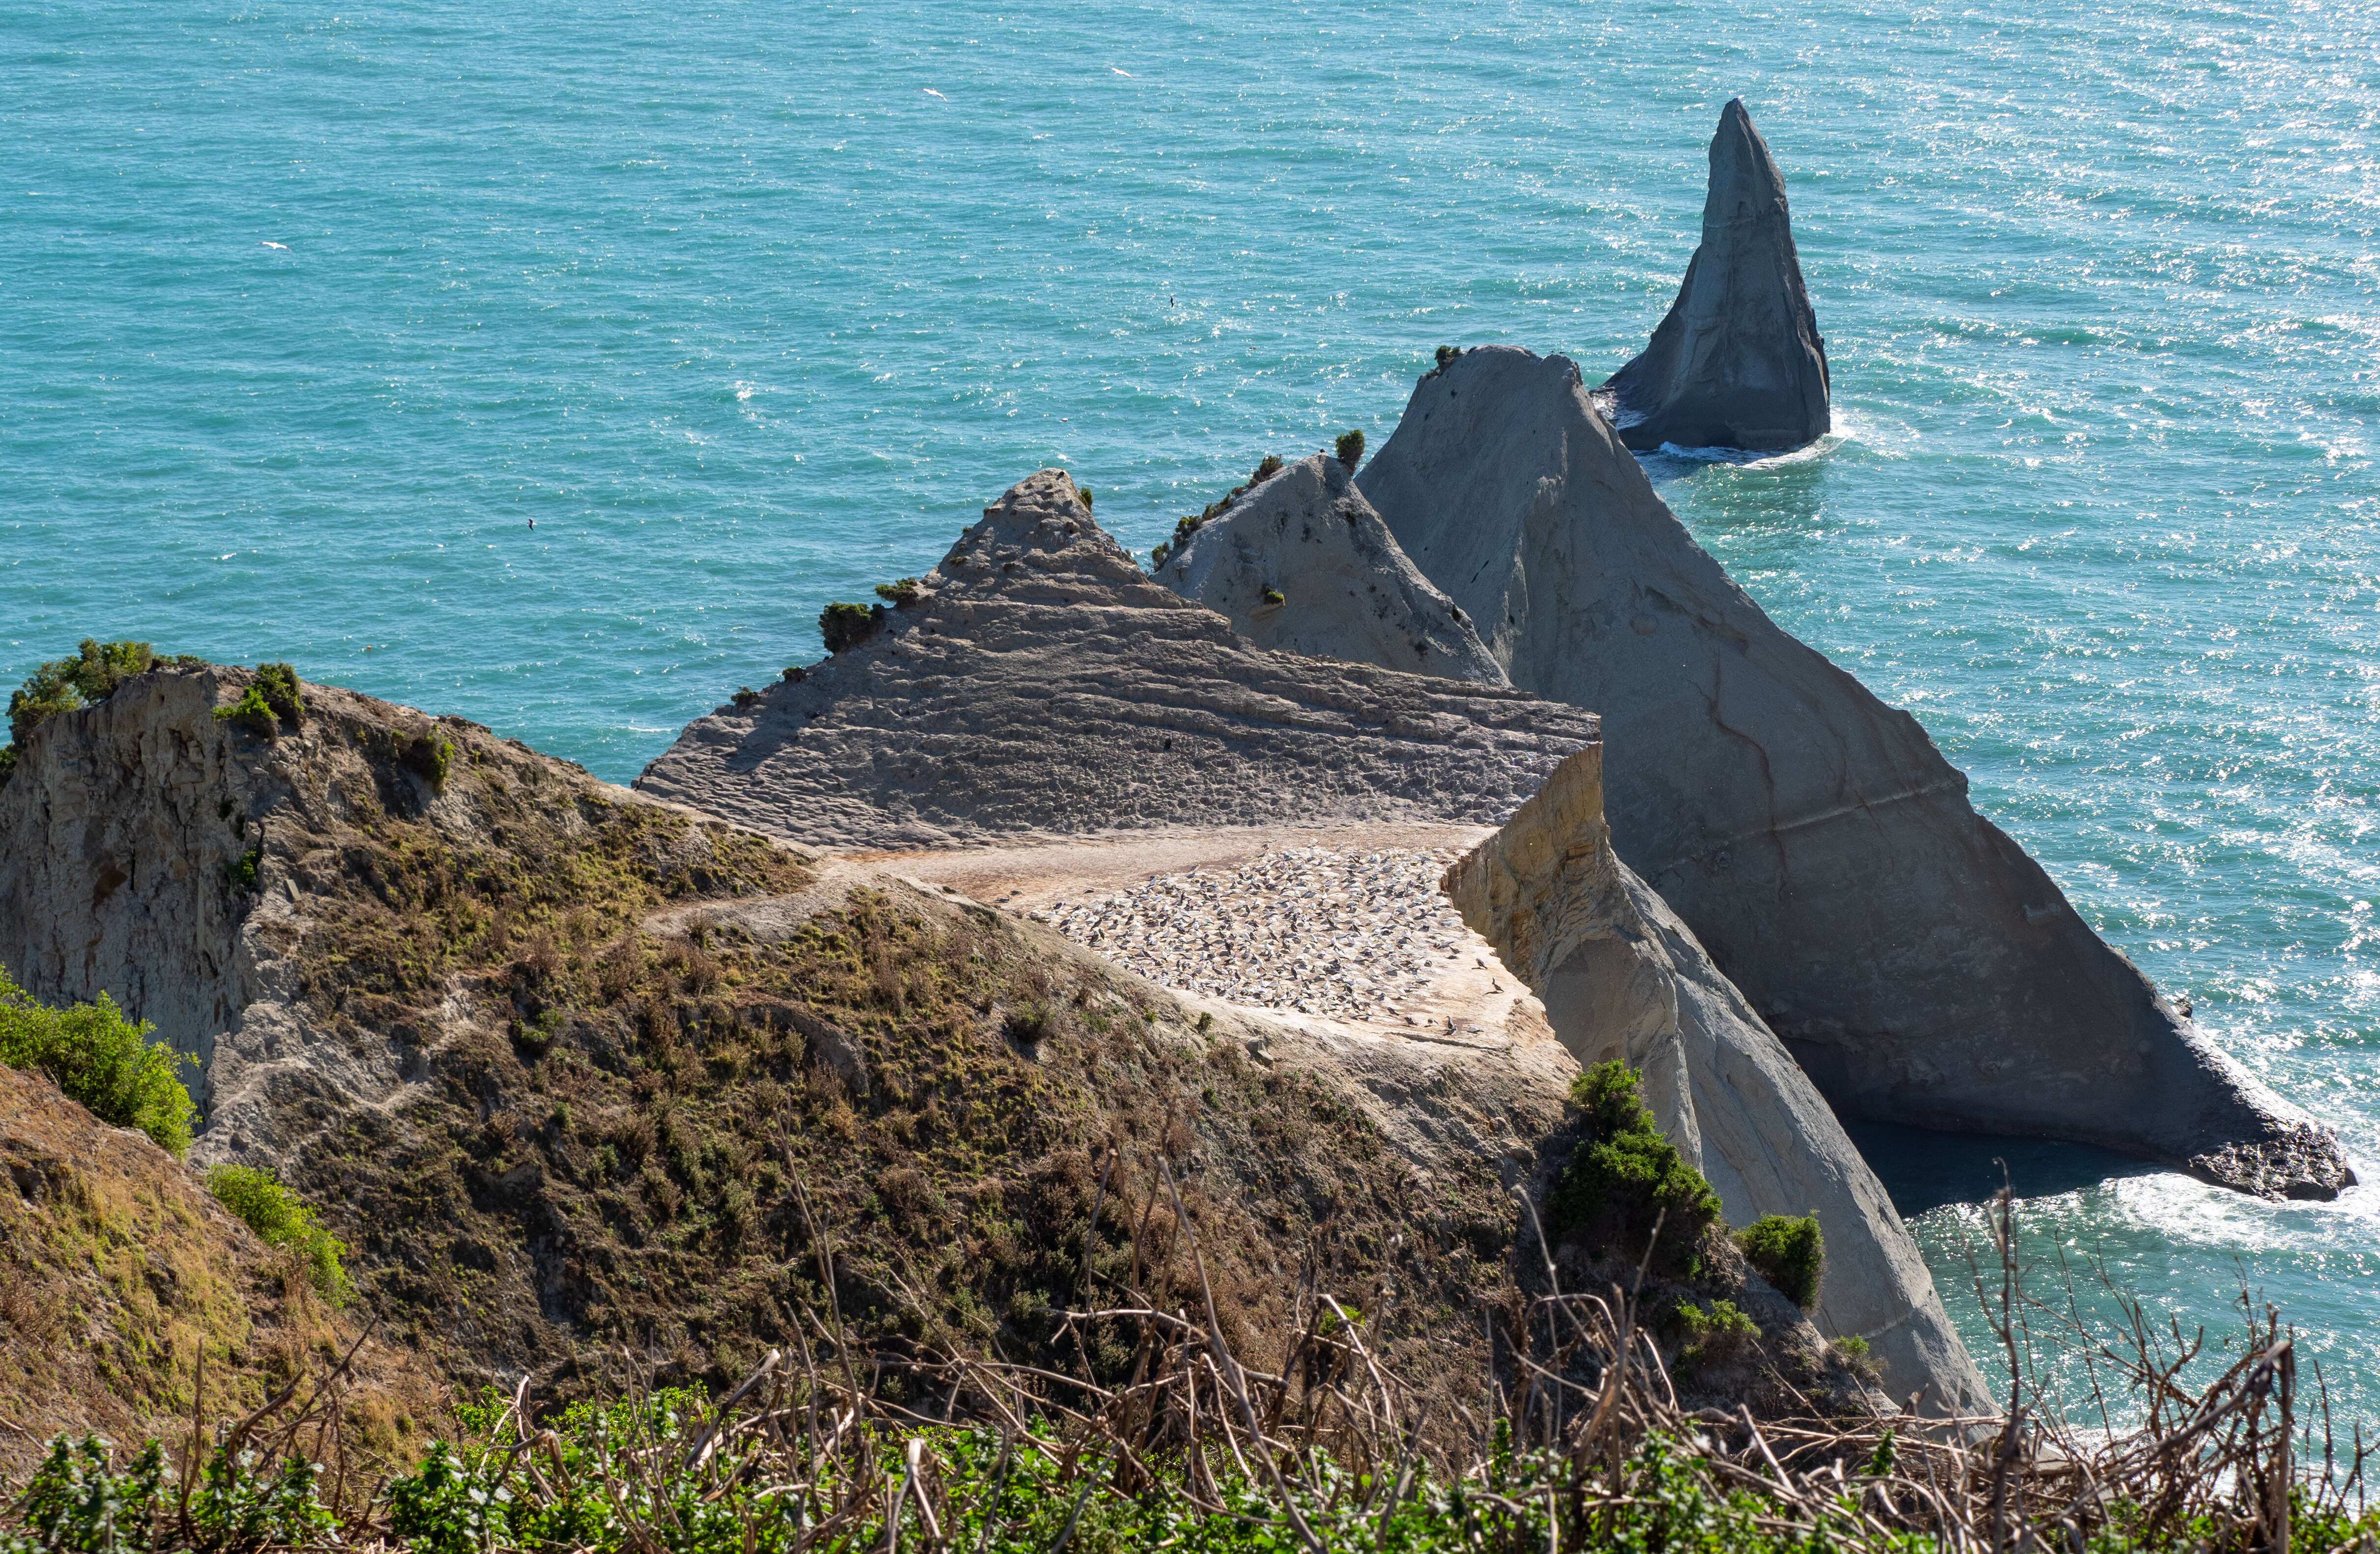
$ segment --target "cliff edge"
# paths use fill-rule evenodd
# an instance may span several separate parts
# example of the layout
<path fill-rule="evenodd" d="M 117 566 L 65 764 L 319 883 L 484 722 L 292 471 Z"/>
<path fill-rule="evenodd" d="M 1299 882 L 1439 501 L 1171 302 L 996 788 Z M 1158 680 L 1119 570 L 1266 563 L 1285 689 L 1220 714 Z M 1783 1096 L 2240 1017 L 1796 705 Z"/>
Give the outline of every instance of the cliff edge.
<path fill-rule="evenodd" d="M 1966 779 L 1944 759 L 1920 725 L 1771 622 L 1666 508 L 1563 358 L 1482 346 L 1419 382 L 1396 431 L 1357 480 L 1418 566 L 1444 579 L 1520 689 L 1597 711 L 1604 722 L 1609 830 L 1619 855 L 1672 907 L 1841 1113 L 1954 1131 L 2034 1135 L 2096 1143 L 2268 1196 L 2330 1196 L 2353 1179 L 2334 1139 L 2212 1046 L 2077 914 L 2038 864 L 1968 804 Z"/>
<path fill-rule="evenodd" d="M 1949 1321 L 1920 1255 L 1883 1188 L 1785 1047 L 1709 960 L 1689 929 L 1611 853 L 1603 811 L 1601 749 L 1571 756 L 1512 819 L 1449 869 L 1446 886 L 1466 920 L 1539 995 L 1553 1028 L 1583 1066 L 1617 1059 L 1644 1074 L 1643 1090 L 1666 1135 L 1718 1191 L 1730 1223 L 1746 1225 L 1766 1215 L 1815 1215 L 1826 1237 L 1827 1267 L 1815 1317 L 1825 1333 L 1864 1340 L 1893 1392 L 1930 1413 L 1983 1414 L 1995 1406 Z"/>

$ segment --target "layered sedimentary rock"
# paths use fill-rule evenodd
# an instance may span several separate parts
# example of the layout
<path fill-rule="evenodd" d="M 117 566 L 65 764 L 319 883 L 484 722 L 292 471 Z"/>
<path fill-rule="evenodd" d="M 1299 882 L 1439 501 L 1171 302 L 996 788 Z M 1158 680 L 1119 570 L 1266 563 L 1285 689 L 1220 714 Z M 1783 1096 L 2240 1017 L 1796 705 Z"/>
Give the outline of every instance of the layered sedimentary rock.
<path fill-rule="evenodd" d="M 1362 663 L 1501 686 L 1506 676 L 1458 609 L 1404 554 L 1355 485 L 1348 465 L 1325 453 L 1282 467 L 1199 528 L 1155 571 L 1160 582 L 1225 617 L 1237 634 L 1259 649 Z"/>
<path fill-rule="evenodd" d="M 844 652 L 753 706 L 701 721 L 640 781 L 643 787 L 824 847 L 1002 843 L 1018 833 L 1098 835 L 1123 823 L 1194 823 L 1210 840 L 1241 827 L 1503 819 L 1564 756 L 1594 771 L 1595 721 L 1504 690 L 1255 650 L 1233 637 L 1222 617 L 1152 586 L 1093 524 L 1063 475 L 1047 470 L 1010 491 L 968 534 L 880 637 Z M 1815 1199 L 1853 1252 L 1837 1317 L 1842 1332 L 1876 1335 L 1895 1392 L 1970 1402 L 1972 1369 L 1926 1298 L 1922 1262 L 1886 1201 L 1838 1196 Z M 1257 1026 L 1294 1033 L 1305 1051 L 1353 1054 L 1451 1044 L 1481 1074 L 1517 1065 L 1536 1075 L 1536 1106 L 1557 1100 L 1572 1064 L 1546 1062 L 1550 1034 L 1491 960 L 1440 967 L 1439 946 L 1424 945 L 1435 992 L 1484 1008 L 1491 991 L 1501 1015 L 1402 1029 L 1408 1009 L 1329 1019 L 1239 1011 Z M 1680 936 L 1629 999 L 1570 1000 L 1563 1039 L 1572 1051 L 1624 1051 L 1646 1062 L 1652 1090 L 1685 1084 L 1681 1038 L 1652 1044 L 1637 1027 L 1686 1003 L 1742 1004 L 1689 936 Z M 1793 1110 L 1813 1098 L 1775 1088 L 1744 1097 L 1725 1118 L 1790 1157 L 1808 1123 Z M 1116 777 L 1160 758 L 1171 729 L 1206 734 L 1190 774 L 1160 789 L 1179 797 L 1154 809 Z M 1621 893 L 1580 904 L 1564 930 L 1586 938 L 1648 937 L 1644 910 Z M 1617 880 L 1621 870 L 1599 828 L 1581 830 L 1570 844 L 1586 874 Z M 1661 1115 L 1685 1147 L 1701 1154 L 1693 1106 L 1662 1102 Z M 889 782 L 861 758 L 886 747 L 917 752 Z M 1282 933 L 1328 932 L 1329 911 L 1300 913 L 1290 903 Z M 1035 733 L 1062 727 L 1055 747 L 1015 748 L 1028 716 Z M 1432 1108 L 1425 1095 L 1399 1090 L 1401 1127 Z M 1705 1069 L 1729 1072 L 1715 1038 Z M 1122 794 L 1085 807 L 1066 795 Z M 1530 1151 L 1524 1127 L 1504 1150 Z M 1402 709 L 1432 707 L 1427 725 Z"/>
<path fill-rule="evenodd" d="M 1594 740 L 1594 717 L 1496 686 L 1262 650 L 1239 638 L 1225 617 L 1152 581 L 1093 520 L 1064 471 L 1044 470 L 1003 494 L 874 636 L 750 699 L 698 721 L 638 780 L 639 790 L 820 846 L 890 848 L 1141 828 L 1399 820 L 1500 822 L 1566 754 Z"/>
<path fill-rule="evenodd" d="M 1418 384 L 1399 428 L 1358 481 L 1416 565 L 1450 589 L 1520 689 L 1598 711 L 1604 723 L 1610 831 L 1619 854 L 1670 904 L 1841 1112 L 1939 1128 L 2052 1136 L 2098 1143 L 2265 1195 L 2327 1196 L 2351 1179 L 2334 1141 L 2220 1053 L 2081 918 L 2041 868 L 1967 802 L 1967 785 L 1914 721 L 1776 626 L 1676 521 L 1592 403 L 1569 360 L 1492 346 L 1467 352 Z"/>
<path fill-rule="evenodd" d="M 1782 176 L 1740 100 L 1727 103 L 1709 150 L 1709 176 L 1701 238 L 1676 298 L 1645 348 L 1603 385 L 1616 403 L 1621 437 L 1633 448 L 1651 450 L 1665 444 L 1780 451 L 1807 443 L 1830 430 L 1828 365 L 1796 255 Z"/>
<path fill-rule="evenodd" d="M 1572 755 L 1512 819 L 1448 871 L 1447 887 L 1465 919 L 1538 994 L 1553 1028 L 1583 1065 L 1620 1059 L 1644 1074 L 1642 1088 L 1666 1135 L 1712 1182 L 1733 1225 L 1771 1214 L 1817 1216 L 1826 1239 L 1827 1261 L 1816 1321 L 1830 1336 L 1864 1338 L 1899 1393 L 1925 1390 L 1919 1406 L 1933 1413 L 1984 1411 L 1991 1402 L 1946 1315 L 1924 1263 L 1882 1187 L 1787 1049 L 1709 960 L 1689 929 L 1611 853 L 1603 812 L 1601 749 Z"/>

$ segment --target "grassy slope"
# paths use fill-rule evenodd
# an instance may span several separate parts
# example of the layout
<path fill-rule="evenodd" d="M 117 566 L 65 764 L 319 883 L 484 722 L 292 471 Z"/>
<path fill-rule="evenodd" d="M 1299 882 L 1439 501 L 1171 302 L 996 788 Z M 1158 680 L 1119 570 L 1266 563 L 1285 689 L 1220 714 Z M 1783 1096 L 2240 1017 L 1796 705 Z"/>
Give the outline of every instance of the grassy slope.
<path fill-rule="evenodd" d="M 138 1133 L 108 1127 L 60 1093 L 46 1077 L 0 1066 L 0 1469 L 27 1467 L 42 1439 L 58 1430 L 94 1431 L 122 1441 L 180 1431 L 194 1406 L 203 1356 L 208 1420 L 254 1410 L 305 1365 L 317 1373 L 355 1340 L 357 1322 L 323 1306 L 291 1259 L 266 1247 L 207 1194 L 198 1175 Z M 443 1402 L 443 1391 L 396 1349 L 371 1343 L 358 1356 L 363 1378 L 347 1410 L 351 1441 L 372 1453 L 402 1452 Z"/>

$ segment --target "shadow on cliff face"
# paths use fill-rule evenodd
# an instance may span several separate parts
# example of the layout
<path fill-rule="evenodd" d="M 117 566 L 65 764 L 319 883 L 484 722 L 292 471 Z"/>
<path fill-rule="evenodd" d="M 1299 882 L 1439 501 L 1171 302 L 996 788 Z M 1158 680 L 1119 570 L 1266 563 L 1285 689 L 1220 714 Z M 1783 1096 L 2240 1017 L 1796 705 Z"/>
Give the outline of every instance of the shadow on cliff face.
<path fill-rule="evenodd" d="M 2006 1163 L 2006 1178 L 2022 1198 L 2046 1197 L 2086 1189 L 2112 1180 L 2154 1174 L 2168 1169 L 2090 1145 L 2018 1136 L 1948 1134 L 1898 1124 L 1845 1120 L 1845 1129 L 1888 1192 L 1896 1209 L 1905 1220 L 1950 1204 L 1983 1204 L 2003 1184 L 2002 1160 Z"/>

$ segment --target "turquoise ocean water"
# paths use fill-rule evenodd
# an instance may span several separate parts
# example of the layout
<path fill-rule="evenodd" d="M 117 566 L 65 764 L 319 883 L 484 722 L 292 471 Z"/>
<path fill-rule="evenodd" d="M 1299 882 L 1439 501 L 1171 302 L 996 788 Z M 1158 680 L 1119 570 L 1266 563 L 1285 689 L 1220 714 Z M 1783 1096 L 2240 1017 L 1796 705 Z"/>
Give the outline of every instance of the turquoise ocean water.
<path fill-rule="evenodd" d="M 726 693 L 815 656 L 820 604 L 929 565 L 984 503 L 1038 465 L 1061 463 L 1096 491 L 1100 519 L 1143 551 L 1270 451 L 1295 455 L 1351 424 L 1385 438 L 1434 346 L 1497 341 L 1572 355 L 1594 382 L 1642 346 L 1695 241 L 1706 138 L 1727 96 L 1743 94 L 1787 171 L 1803 260 L 1835 367 L 1839 440 L 1765 464 L 1651 461 L 1668 500 L 1779 620 L 1917 715 L 2083 911 L 2237 1054 L 2380 1166 L 2379 480 L 2372 448 L 2380 405 L 2380 5 L 2043 3 L 2028 7 L 1387 5 L 702 5 L 335 0 L 319 4 L 0 4 L 0 685 L 94 633 L 243 662 L 287 657 L 308 676 L 473 718 L 624 782 Z M 1972 1340 L 1984 1336 L 1959 1250 L 2005 1157 L 2036 1255 L 2093 1253 L 2154 1312 L 2219 1330 L 2243 1278 L 2294 1316 L 2347 1406 L 2380 1416 L 2380 1187 L 2327 1206 L 2267 1207 L 2086 1151 L 1896 1137 L 1874 1143 Z"/>

